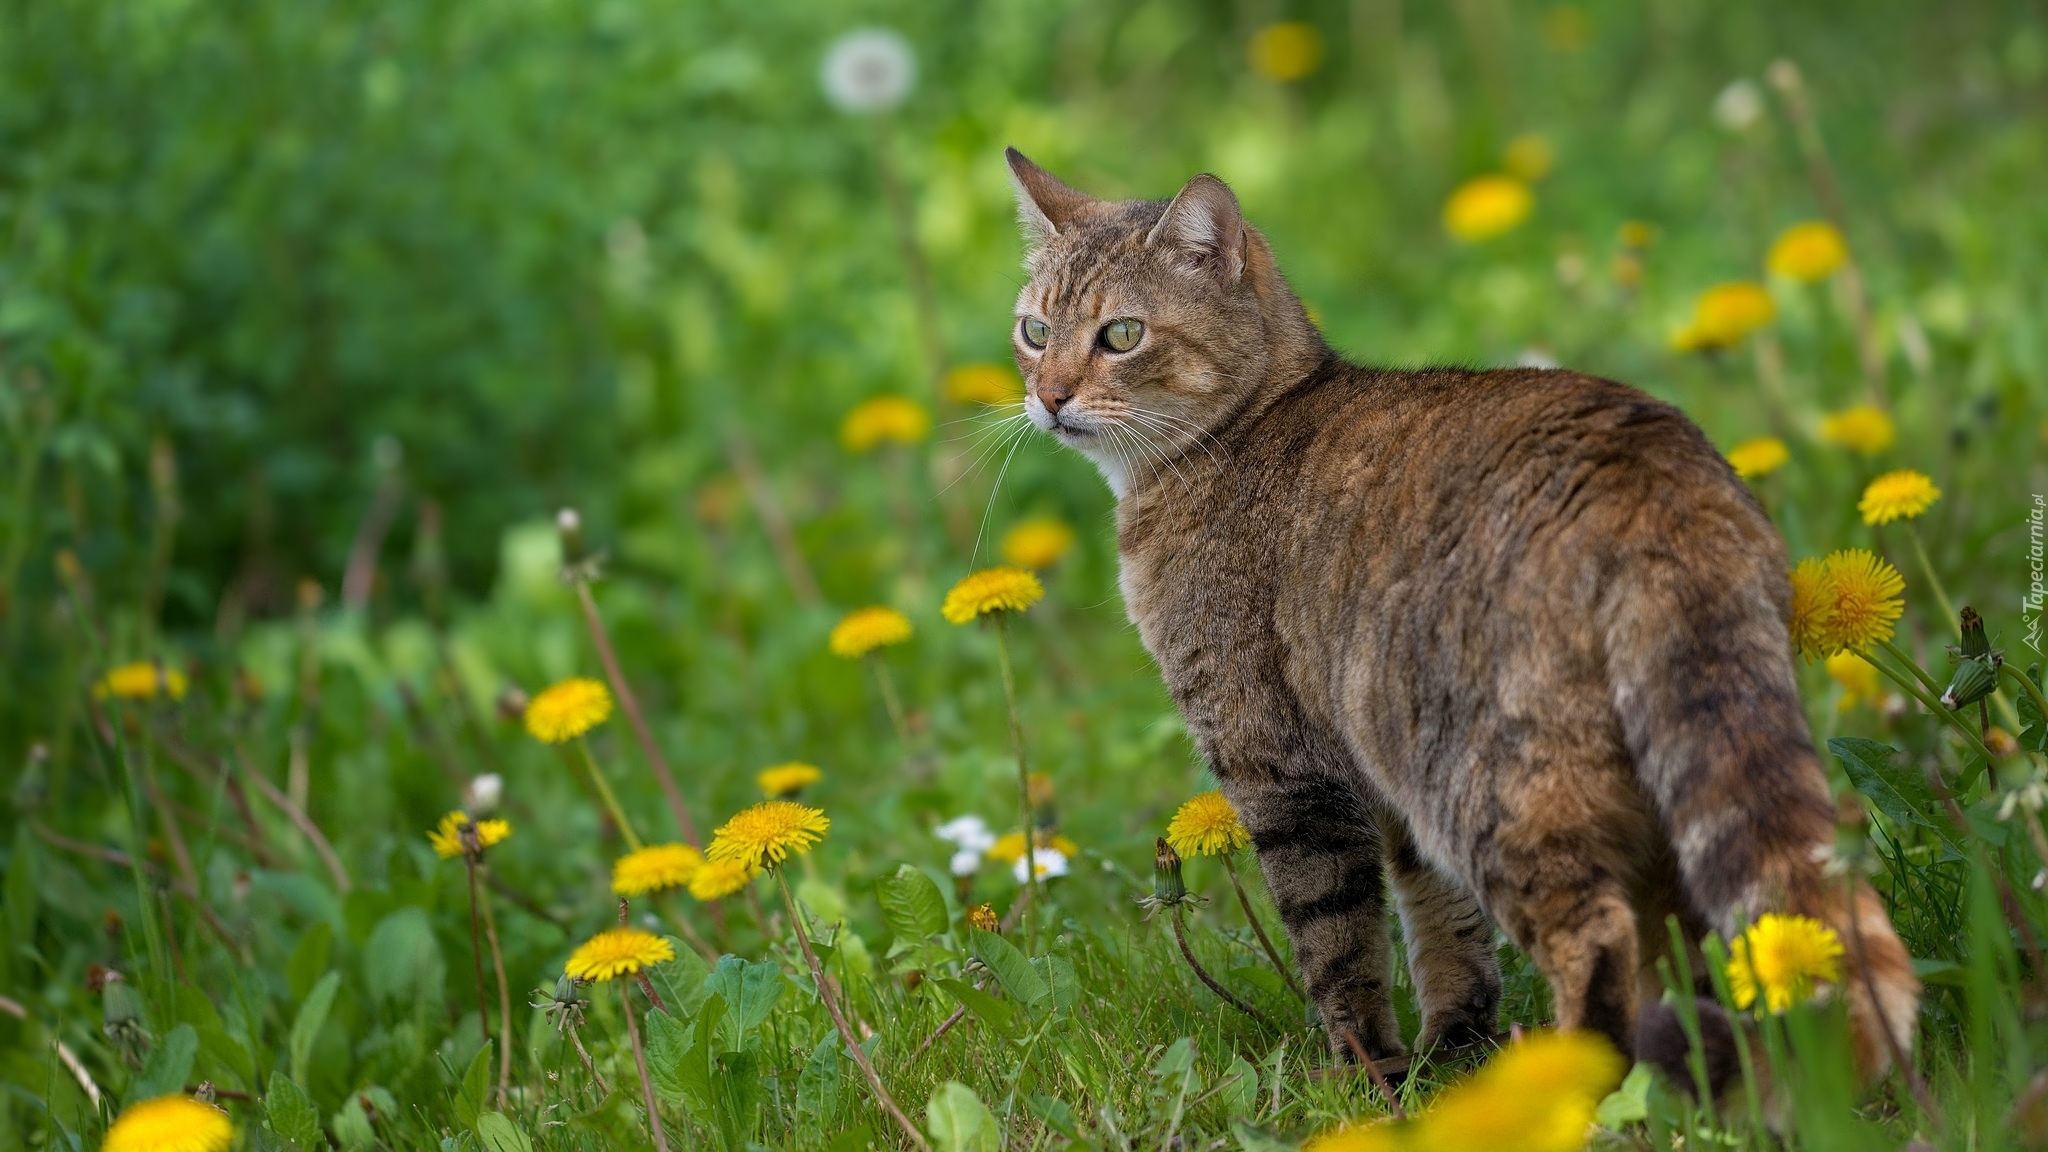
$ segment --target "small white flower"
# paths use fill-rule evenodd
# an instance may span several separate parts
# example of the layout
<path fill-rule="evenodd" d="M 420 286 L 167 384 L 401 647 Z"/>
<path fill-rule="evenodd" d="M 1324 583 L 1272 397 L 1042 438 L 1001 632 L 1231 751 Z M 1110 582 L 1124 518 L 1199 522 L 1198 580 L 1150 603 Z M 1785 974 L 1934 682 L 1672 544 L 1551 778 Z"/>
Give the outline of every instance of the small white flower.
<path fill-rule="evenodd" d="M 950 873 L 956 877 L 970 876 L 979 870 L 982 860 L 981 853 L 963 849 L 952 856 L 950 863 Z"/>
<path fill-rule="evenodd" d="M 935 835 L 954 844 L 960 850 L 978 855 L 985 853 L 995 845 L 996 838 L 979 815 L 967 814 L 941 825 L 935 831 Z"/>
<path fill-rule="evenodd" d="M 473 817 L 479 818 L 487 816 L 496 811 L 502 797 L 503 784 L 502 777 L 494 773 L 479 775 L 471 780 L 465 790 L 464 810 Z"/>
<path fill-rule="evenodd" d="M 1738 79 L 1724 88 L 1714 101 L 1713 116 L 1718 125 L 1730 133 L 1742 133 L 1754 126 L 1762 117 L 1765 110 L 1762 96 L 1756 85 L 1747 79 Z"/>
<path fill-rule="evenodd" d="M 911 48 L 901 35 L 888 29 L 870 28 L 853 31 L 839 38 L 828 51 L 821 70 L 821 82 L 830 101 L 844 111 L 860 113 L 885 111 L 903 102 L 915 83 L 916 65 Z"/>
<path fill-rule="evenodd" d="M 1053 848 L 1036 848 L 1031 855 L 1032 865 L 1039 879 L 1047 879 L 1068 875 L 1068 860 L 1065 854 Z M 1027 882 L 1026 863 L 1022 857 L 1015 862 L 1013 869 L 1015 877 L 1020 884 Z"/>

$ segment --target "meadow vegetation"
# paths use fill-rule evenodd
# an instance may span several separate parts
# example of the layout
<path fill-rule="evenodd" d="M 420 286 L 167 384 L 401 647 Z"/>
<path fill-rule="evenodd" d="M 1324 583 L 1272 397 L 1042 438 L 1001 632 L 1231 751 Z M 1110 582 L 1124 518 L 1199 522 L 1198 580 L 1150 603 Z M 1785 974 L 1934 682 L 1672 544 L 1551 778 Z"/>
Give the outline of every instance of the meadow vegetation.
<path fill-rule="evenodd" d="M 0 1147 L 145 1149 L 1060 1148 L 1425 1149 L 2041 1147 L 2048 1144 L 2048 729 L 2040 687 L 2043 498 L 2048 498 L 2048 23 L 2037 6 L 1990 3 L 1199 3 L 1057 0 L 1042 4 L 568 3 L 285 5 L 0 1 L 0 779 L 7 786 L 0 1003 Z M 1165 196 L 1200 169 L 1230 181 L 1334 345 L 1365 363 L 1561 364 L 1630 382 L 1687 410 L 1749 481 L 1789 542 L 1801 680 L 1842 808 L 1833 868 L 1875 883 L 1927 986 L 1913 1054 L 1875 1086 L 1855 1083 L 1835 984 L 1854 939 L 1773 917 L 1707 949 L 1711 977 L 1755 1044 L 1737 1091 L 1711 1107 L 1585 1038 L 1544 1033 L 1548 991 L 1505 941 L 1504 1048 L 1341 1067 L 1304 1004 L 1242 829 L 1207 777 L 1117 600 L 1110 497 L 1088 464 L 1027 432 L 1006 344 L 1019 247 L 1001 148 L 1010 144 L 1094 194 Z M 1405 969 L 1393 992 L 1407 1034 L 1418 1025 Z"/>

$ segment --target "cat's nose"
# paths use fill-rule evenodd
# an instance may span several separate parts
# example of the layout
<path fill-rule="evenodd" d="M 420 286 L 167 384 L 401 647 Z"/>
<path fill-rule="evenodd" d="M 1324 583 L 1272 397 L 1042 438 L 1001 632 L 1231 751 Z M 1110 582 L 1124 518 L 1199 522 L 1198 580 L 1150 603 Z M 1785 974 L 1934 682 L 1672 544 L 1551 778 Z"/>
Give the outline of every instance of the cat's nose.
<path fill-rule="evenodd" d="M 1058 409 L 1070 398 L 1071 392 L 1063 388 L 1041 387 L 1034 390 L 1036 396 L 1049 414 L 1057 414 Z"/>

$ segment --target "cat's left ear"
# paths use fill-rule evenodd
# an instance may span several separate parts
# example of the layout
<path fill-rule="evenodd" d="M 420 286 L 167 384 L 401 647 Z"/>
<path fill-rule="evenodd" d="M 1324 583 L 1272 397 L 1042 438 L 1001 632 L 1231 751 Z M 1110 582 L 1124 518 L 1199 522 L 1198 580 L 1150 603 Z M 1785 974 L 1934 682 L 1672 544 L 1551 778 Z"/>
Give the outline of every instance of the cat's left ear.
<path fill-rule="evenodd" d="M 1147 245 L 1168 245 L 1197 266 L 1211 270 L 1226 284 L 1233 284 L 1242 276 L 1246 263 L 1247 227 L 1235 194 L 1219 179 L 1206 173 L 1195 176 L 1179 192 L 1147 238 Z"/>

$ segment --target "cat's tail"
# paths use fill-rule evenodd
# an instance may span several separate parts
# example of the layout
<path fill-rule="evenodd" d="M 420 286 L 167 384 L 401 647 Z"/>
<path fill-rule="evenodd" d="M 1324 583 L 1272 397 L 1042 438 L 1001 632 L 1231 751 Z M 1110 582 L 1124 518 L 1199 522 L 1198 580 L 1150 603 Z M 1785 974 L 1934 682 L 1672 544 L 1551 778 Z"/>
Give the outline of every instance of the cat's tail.
<path fill-rule="evenodd" d="M 1640 781 L 1653 799 L 1675 856 L 1683 897 L 1701 922 L 1730 940 L 1764 912 L 1808 916 L 1833 929 L 1844 947 L 1835 994 L 1847 996 L 1859 1071 L 1875 1078 L 1895 1055 L 1910 1053 L 1920 987 L 1910 960 L 1875 893 L 1860 880 L 1828 873 L 1836 811 L 1798 696 L 1785 619 L 1783 575 L 1771 553 L 1730 538 L 1722 549 L 1711 540 L 1687 541 L 1717 563 L 1649 561 L 1610 591 L 1604 625 L 1617 710 Z M 1646 1004 L 1642 1022 L 1654 1026 L 1659 1015 Z"/>

